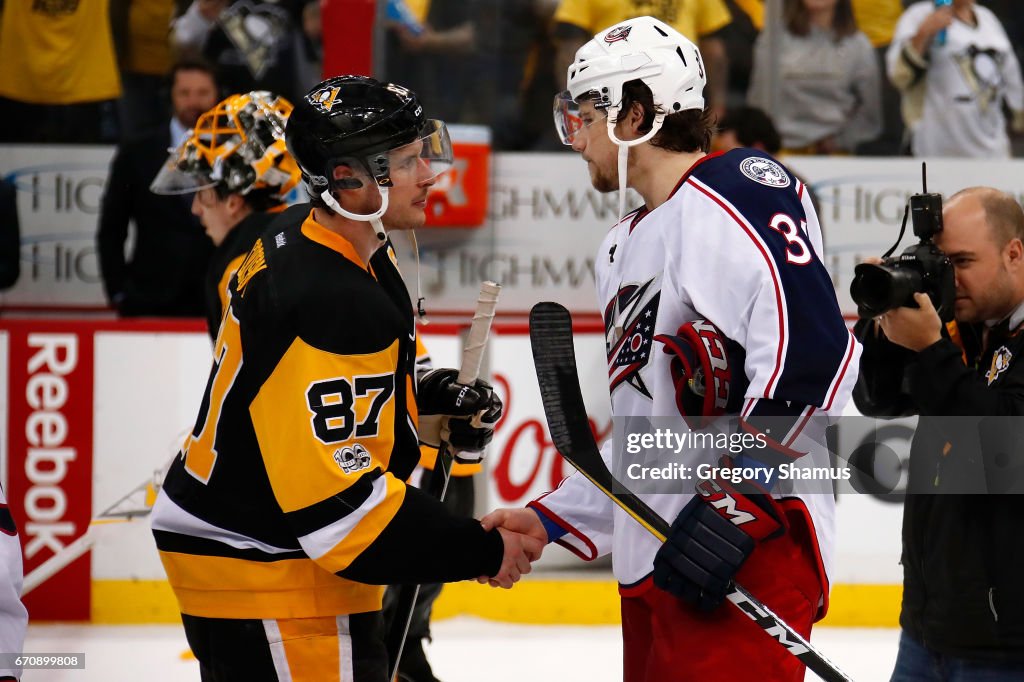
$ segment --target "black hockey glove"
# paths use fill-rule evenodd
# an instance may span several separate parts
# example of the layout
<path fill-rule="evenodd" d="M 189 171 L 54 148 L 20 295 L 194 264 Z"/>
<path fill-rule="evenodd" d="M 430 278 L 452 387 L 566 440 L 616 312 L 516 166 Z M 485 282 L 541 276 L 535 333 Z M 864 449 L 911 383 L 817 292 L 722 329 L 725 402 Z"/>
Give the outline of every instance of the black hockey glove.
<path fill-rule="evenodd" d="M 439 447 L 441 442 L 447 442 L 454 452 L 456 461 L 467 463 L 479 462 L 483 456 L 483 450 L 492 438 L 494 428 L 502 414 L 503 404 L 489 383 L 478 379 L 471 387 L 457 383 L 458 369 L 434 369 L 420 376 L 418 380 L 417 404 L 419 409 L 419 437 L 421 442 L 432 447 Z"/>
<path fill-rule="evenodd" d="M 691 429 L 703 429 L 724 413 L 739 413 L 748 384 L 744 370 L 745 352 L 739 344 L 726 337 L 715 325 L 704 318 L 682 324 L 674 335 L 657 335 L 654 339 L 664 344 L 663 351 L 671 356 L 670 369 L 675 389 L 677 409 Z"/>
<path fill-rule="evenodd" d="M 754 484 L 739 484 L 737 488 L 724 479 L 703 481 L 697 488 L 698 493 L 681 511 L 672 525 L 669 536 L 654 558 L 654 584 L 705 611 L 716 609 L 724 600 L 734 577 L 760 541 L 777 537 L 786 531 L 787 525 L 783 511 L 769 494 L 756 491 Z"/>

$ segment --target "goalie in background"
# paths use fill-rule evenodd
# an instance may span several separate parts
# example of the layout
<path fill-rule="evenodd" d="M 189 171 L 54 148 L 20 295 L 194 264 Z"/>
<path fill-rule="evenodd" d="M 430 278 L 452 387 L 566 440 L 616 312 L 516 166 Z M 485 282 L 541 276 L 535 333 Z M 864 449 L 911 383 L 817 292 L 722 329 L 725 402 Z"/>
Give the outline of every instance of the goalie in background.
<path fill-rule="evenodd" d="M 285 126 L 293 107 L 286 99 L 266 91 L 231 95 L 200 116 L 189 136 L 173 152 L 149 188 L 156 194 L 176 195 L 193 194 L 191 208 L 215 246 L 205 277 L 205 306 L 209 335 L 215 339 L 227 302 L 230 279 L 256 240 L 276 215 L 285 209 L 288 196 L 301 185 L 301 172 L 286 148 L 284 137 Z"/>
<path fill-rule="evenodd" d="M 659 20 L 644 16 L 606 29 L 579 50 L 567 74 L 568 90 L 556 98 L 556 125 L 564 142 L 582 155 L 596 190 L 620 193 L 620 221 L 606 236 L 595 257 L 598 304 L 604 315 L 612 413 L 618 429 L 624 418 L 686 417 L 692 429 L 727 411 L 741 412 L 740 428 L 768 445 L 728 457 L 722 450 L 689 448 L 675 458 L 694 472 L 700 464 L 777 471 L 796 460 L 827 457 L 823 434 L 829 418 L 840 415 L 856 380 L 859 346 L 847 329 L 822 257 L 821 229 L 804 184 L 765 151 L 743 148 L 708 156 L 714 126 L 704 100 L 705 73 L 700 52 L 692 42 Z M 576 472 L 525 509 L 495 511 L 483 520 L 487 526 L 502 526 L 560 543 L 587 560 L 611 552 L 622 599 L 625 682 L 659 682 L 670 679 L 803 681 L 804 665 L 737 608 L 722 605 L 733 577 L 805 637 L 827 609 L 834 517 L 834 496 L 797 490 L 780 495 L 775 472 L 765 479 L 736 481 L 733 476 L 700 482 L 697 495 L 690 480 L 665 493 L 634 490 L 658 515 L 675 521 L 664 545 Z M 637 190 L 646 205 L 625 214 L 625 188 Z M 718 364 L 726 360 L 732 382 L 717 381 Z M 609 470 L 614 471 L 611 439 L 601 451 Z"/>
<path fill-rule="evenodd" d="M 215 342 L 215 361 L 195 427 L 169 472 L 153 510 L 152 526 L 160 556 L 179 604 L 188 641 L 199 662 L 203 682 L 258 680 L 389 682 L 381 608 L 384 585 L 452 581 L 485 575 L 510 588 L 543 548 L 537 539 L 506 530 L 484 530 L 476 519 L 454 516 L 438 501 L 405 483 L 420 459 L 419 441 L 429 442 L 424 416 L 449 416 L 449 442 L 456 453 L 484 448 L 501 413 L 501 402 L 483 381 L 463 387 L 452 369 L 439 369 L 417 379 L 415 312 L 386 231 L 411 230 L 424 224 L 427 190 L 453 160 L 445 123 L 427 118 L 416 96 L 404 87 L 359 76 L 341 76 L 324 81 L 297 102 L 284 132 L 287 146 L 300 168 L 312 203 L 304 220 L 291 220 L 289 210 L 258 239 L 229 284 L 229 302 Z"/>

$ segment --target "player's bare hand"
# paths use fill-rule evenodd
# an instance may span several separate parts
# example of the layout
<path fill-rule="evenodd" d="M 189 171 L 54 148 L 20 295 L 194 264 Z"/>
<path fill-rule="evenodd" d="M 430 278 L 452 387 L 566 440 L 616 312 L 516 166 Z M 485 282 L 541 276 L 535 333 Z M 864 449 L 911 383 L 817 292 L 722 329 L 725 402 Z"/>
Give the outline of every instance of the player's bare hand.
<path fill-rule="evenodd" d="M 538 515 L 533 511 L 527 508 L 504 508 L 492 511 L 481 519 L 481 523 L 485 530 L 490 530 L 494 528 L 502 528 L 527 535 L 540 541 L 542 549 L 548 542 L 548 535 Z M 541 557 L 541 551 L 529 556 L 530 561 L 535 561 Z"/>
<path fill-rule="evenodd" d="M 544 544 L 536 538 L 499 527 L 498 530 L 501 535 L 504 545 L 504 554 L 499 572 L 487 581 L 493 586 L 509 589 L 524 575 L 531 571 L 531 564 L 529 556 L 539 556 Z"/>
<path fill-rule="evenodd" d="M 919 308 L 900 307 L 890 310 L 876 318 L 887 338 L 894 343 L 916 352 L 923 350 L 941 339 L 942 323 L 929 297 L 922 293 L 915 293 L 914 298 Z"/>

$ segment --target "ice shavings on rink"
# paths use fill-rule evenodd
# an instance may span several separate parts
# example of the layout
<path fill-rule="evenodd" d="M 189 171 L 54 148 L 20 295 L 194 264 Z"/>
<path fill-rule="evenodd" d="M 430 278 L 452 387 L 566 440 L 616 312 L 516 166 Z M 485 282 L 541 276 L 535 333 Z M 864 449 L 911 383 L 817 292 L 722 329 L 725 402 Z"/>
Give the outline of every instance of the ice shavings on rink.
<path fill-rule="evenodd" d="M 437 677 L 444 682 L 614 682 L 621 679 L 621 642 L 618 626 L 548 626 L 499 623 L 468 617 L 459 617 L 433 623 L 434 642 L 426 648 Z M 198 667 L 188 650 L 183 631 L 179 626 L 32 625 L 29 630 L 25 653 L 85 652 L 86 670 L 26 670 L 23 682 L 199 682 Z M 889 678 L 896 652 L 899 631 L 888 629 L 816 628 L 812 641 L 856 682 L 878 682 Z M 806 679 L 817 680 L 812 673 Z"/>

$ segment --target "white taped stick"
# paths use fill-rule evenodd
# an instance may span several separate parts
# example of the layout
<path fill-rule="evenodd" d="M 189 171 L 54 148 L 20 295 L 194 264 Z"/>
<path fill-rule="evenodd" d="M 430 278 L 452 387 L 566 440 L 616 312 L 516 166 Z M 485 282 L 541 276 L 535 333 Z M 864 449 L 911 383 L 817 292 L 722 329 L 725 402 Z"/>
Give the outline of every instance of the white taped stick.
<path fill-rule="evenodd" d="M 463 350 L 461 367 L 457 379 L 460 384 L 467 385 L 471 384 L 479 377 L 483 353 L 486 346 L 492 322 L 494 318 L 497 299 L 501 287 L 497 283 L 486 281 L 481 284 L 480 291 L 470 330 Z"/>

